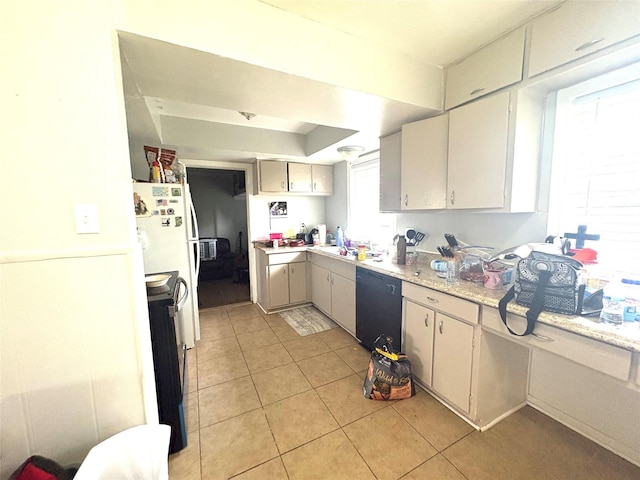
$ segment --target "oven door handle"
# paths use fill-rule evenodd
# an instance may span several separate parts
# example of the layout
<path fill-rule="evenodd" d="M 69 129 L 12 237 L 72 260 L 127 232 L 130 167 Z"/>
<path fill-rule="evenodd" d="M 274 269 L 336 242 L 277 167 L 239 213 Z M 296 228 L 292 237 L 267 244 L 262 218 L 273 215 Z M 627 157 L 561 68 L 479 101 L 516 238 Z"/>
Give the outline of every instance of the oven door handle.
<path fill-rule="evenodd" d="M 184 286 L 184 292 L 183 296 L 179 299 L 174 298 L 174 304 L 169 309 L 169 313 L 171 317 L 175 317 L 177 313 L 181 311 L 188 297 L 189 292 L 188 289 L 188 285 L 182 277 L 178 277 L 177 282 Z M 180 288 L 178 284 L 175 291 L 175 296 L 179 295 Z"/>

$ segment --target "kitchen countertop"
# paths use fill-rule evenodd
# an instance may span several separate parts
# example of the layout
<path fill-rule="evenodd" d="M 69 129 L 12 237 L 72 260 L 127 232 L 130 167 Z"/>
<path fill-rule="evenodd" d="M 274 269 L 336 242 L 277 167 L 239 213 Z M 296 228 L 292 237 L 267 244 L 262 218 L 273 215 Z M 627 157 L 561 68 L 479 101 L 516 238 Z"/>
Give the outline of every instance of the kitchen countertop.
<path fill-rule="evenodd" d="M 400 265 L 392 263 L 388 257 L 384 258 L 380 261 L 373 259 L 358 261 L 353 257 L 344 257 L 335 253 L 335 248 L 304 246 L 306 247 L 282 247 L 276 248 L 258 247 L 267 254 L 272 254 L 301 251 L 307 251 L 346 262 L 353 263 L 359 266 L 406 281 L 490 307 L 497 308 L 500 300 L 506 292 L 507 288 L 496 290 L 485 289 L 481 284 L 461 280 L 457 285 L 446 285 L 445 280 L 437 276 L 435 271 L 430 268 L 430 260 L 442 258 L 438 255 L 419 251 L 418 262 L 413 265 Z M 577 334 L 636 352 L 640 352 L 640 324 L 636 322 L 628 323 L 621 325 L 612 325 L 598 322 L 596 317 L 587 317 L 564 315 L 547 312 L 542 312 L 537 321 Z M 524 317 L 528 308 L 511 301 L 506 308 L 508 312 Z M 414 275 L 418 270 L 420 275 Z"/>

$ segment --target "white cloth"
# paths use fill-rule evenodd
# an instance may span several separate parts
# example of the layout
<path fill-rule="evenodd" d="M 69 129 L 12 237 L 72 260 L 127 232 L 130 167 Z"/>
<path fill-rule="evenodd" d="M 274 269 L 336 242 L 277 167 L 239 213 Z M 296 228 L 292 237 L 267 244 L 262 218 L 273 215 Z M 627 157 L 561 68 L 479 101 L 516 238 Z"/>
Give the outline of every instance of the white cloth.
<path fill-rule="evenodd" d="M 75 475 L 74 480 L 168 480 L 168 453 L 171 428 L 167 425 L 140 425 L 126 430 L 110 437 L 92 448 Z"/>

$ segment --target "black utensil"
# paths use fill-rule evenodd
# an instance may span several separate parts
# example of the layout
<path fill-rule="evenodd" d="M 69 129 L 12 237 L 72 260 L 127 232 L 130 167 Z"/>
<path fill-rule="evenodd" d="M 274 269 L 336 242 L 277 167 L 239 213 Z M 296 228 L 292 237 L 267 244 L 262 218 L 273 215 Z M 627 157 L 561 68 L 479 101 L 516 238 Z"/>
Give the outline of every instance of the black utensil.
<path fill-rule="evenodd" d="M 454 235 L 453 234 L 445 233 L 444 236 L 446 240 L 450 247 L 454 249 L 459 246 L 459 245 Z"/>
<path fill-rule="evenodd" d="M 420 232 L 416 232 L 415 235 L 415 240 L 416 244 L 420 243 L 425 237 L 426 236 L 424 233 Z"/>

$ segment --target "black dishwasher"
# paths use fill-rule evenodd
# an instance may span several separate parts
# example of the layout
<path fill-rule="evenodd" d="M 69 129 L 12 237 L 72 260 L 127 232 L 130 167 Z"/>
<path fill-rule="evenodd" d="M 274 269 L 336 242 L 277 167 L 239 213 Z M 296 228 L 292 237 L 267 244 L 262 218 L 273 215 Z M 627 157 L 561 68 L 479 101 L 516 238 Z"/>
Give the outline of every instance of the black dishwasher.
<path fill-rule="evenodd" d="M 360 267 L 356 267 L 356 336 L 366 348 L 373 350 L 373 343 L 381 333 L 393 337 L 393 344 L 396 351 L 401 351 L 401 333 L 402 309 L 401 280 Z"/>

